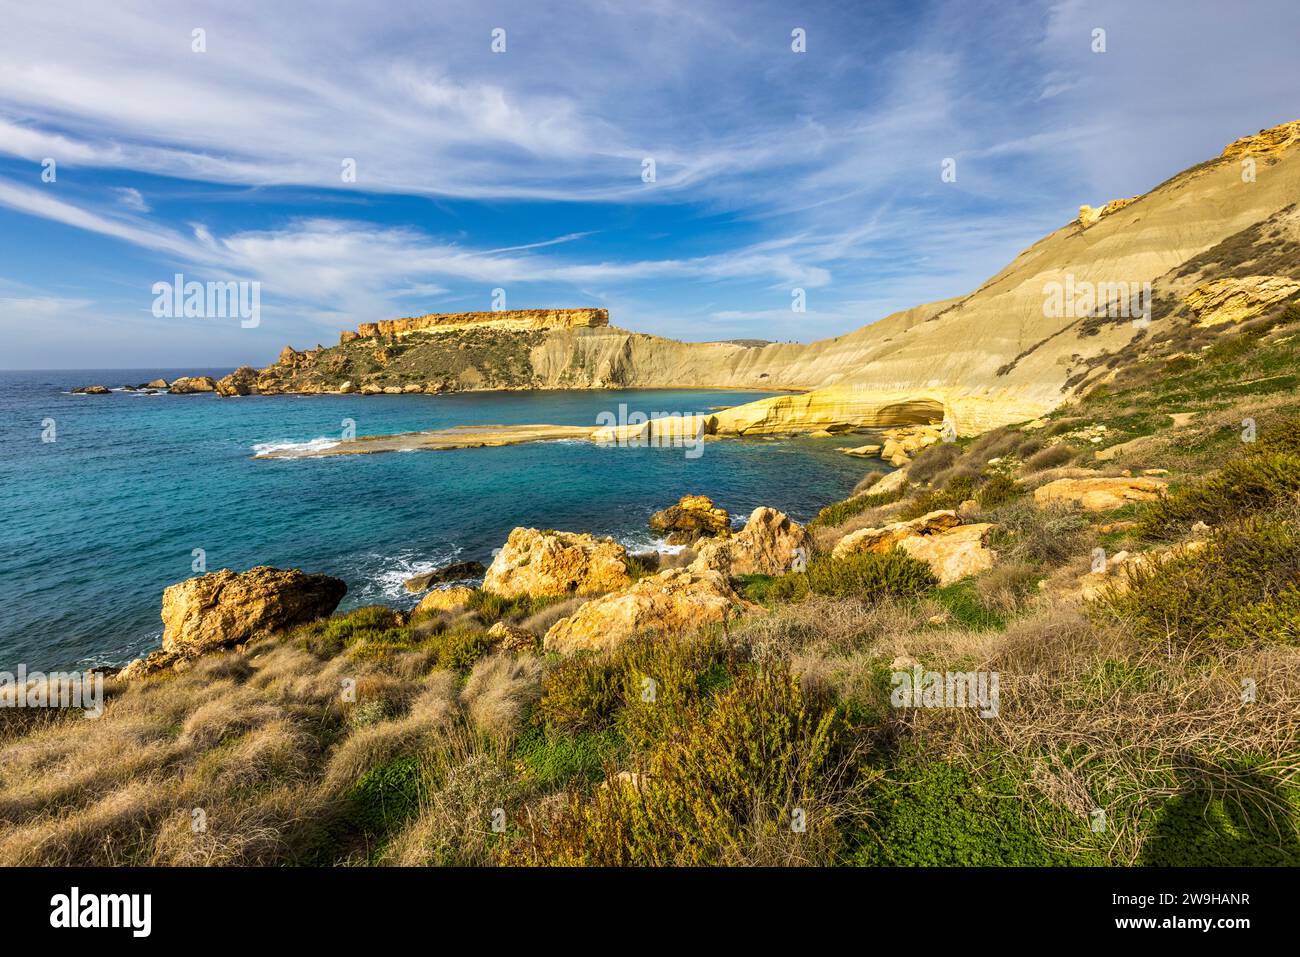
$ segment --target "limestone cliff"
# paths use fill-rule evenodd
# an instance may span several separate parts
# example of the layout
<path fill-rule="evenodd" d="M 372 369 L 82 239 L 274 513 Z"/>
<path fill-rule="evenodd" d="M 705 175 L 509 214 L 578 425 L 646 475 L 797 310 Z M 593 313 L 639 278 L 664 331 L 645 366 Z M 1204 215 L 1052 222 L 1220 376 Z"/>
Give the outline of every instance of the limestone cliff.
<path fill-rule="evenodd" d="M 356 333 L 342 332 L 340 345 L 354 338 L 383 337 L 401 337 L 413 332 L 445 332 L 476 328 L 485 328 L 507 330 L 538 330 L 608 326 L 608 312 L 604 309 L 527 309 L 428 315 L 360 324 Z"/>
<path fill-rule="evenodd" d="M 611 327 L 603 310 L 549 310 L 428 316 L 362 325 L 336 348 L 287 353 L 257 378 L 259 391 L 429 392 L 481 389 L 725 387 L 799 391 L 720 413 L 717 431 L 740 434 L 893 425 L 948 418 L 962 435 L 1040 415 L 1100 381 L 1120 351 L 1142 337 L 1158 338 L 1170 323 L 1196 321 L 1186 298 L 1195 284 L 1252 276 L 1247 304 L 1291 288 L 1299 235 L 1293 203 L 1300 190 L 1300 125 L 1298 121 L 1233 142 L 1221 156 L 1184 171 L 1147 193 L 1088 211 L 1032 245 L 969 295 L 900 311 L 846 335 L 805 344 L 724 342 L 685 343 Z M 1207 286 L 1189 301 L 1199 308 L 1230 291 L 1232 304 L 1244 302 L 1241 283 L 1231 288 Z M 1241 157 L 1258 159 L 1251 176 L 1244 175 Z"/>

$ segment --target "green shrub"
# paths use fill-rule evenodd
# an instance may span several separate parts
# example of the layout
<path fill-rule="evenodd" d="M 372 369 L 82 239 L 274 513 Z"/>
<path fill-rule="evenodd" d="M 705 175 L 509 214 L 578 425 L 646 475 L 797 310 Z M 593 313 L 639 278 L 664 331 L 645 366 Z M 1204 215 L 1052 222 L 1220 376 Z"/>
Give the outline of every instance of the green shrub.
<path fill-rule="evenodd" d="M 513 755 L 530 784 L 544 791 L 551 792 L 576 786 L 589 787 L 602 779 L 606 768 L 618 755 L 622 739 L 615 730 L 564 732 L 534 726 L 521 735 L 513 750 Z"/>
<path fill-rule="evenodd" d="M 676 728 L 689 719 L 691 709 L 708 696 L 732 681 L 732 655 L 717 632 L 706 631 L 687 641 L 675 636 L 645 636 L 622 643 L 614 655 L 614 665 L 619 675 L 622 708 L 617 717 L 619 726 L 633 747 L 649 748 L 657 741 L 670 736 Z"/>
<path fill-rule="evenodd" d="M 533 834 L 527 847 L 511 850 L 506 862 L 563 865 L 711 865 L 746 862 L 757 845 L 779 860 L 827 860 L 839 841 L 837 805 L 854 781 L 856 766 L 846 755 L 846 727 L 840 714 L 805 698 L 798 680 L 786 670 L 744 673 L 713 701 L 695 703 L 687 720 L 675 726 L 672 735 L 656 744 L 639 768 L 639 784 L 617 782 L 596 791 L 591 800 L 575 802 L 559 821 Z M 801 833 L 790 826 L 797 810 L 806 828 Z"/>
<path fill-rule="evenodd" d="M 774 577 L 770 575 L 758 574 L 740 576 L 736 581 L 736 589 L 742 596 L 751 601 L 764 604 L 769 598 L 769 593 Z"/>
<path fill-rule="evenodd" d="M 1005 618 L 997 611 L 986 606 L 975 586 L 970 581 L 962 581 L 934 590 L 930 595 L 942 605 L 954 621 L 963 627 L 973 631 L 998 631 L 1003 629 L 1006 623 Z"/>
<path fill-rule="evenodd" d="M 1126 588 L 1112 587 L 1098 600 L 1100 610 L 1126 623 L 1138 637 L 1162 647 L 1169 645 L 1202 651 L 1265 642 L 1300 643 L 1300 525 L 1293 521 L 1262 515 L 1217 531 L 1208 545 L 1199 551 L 1181 550 L 1162 560 L 1129 571 Z"/>
<path fill-rule="evenodd" d="M 805 571 L 788 573 L 773 579 L 767 595 L 775 602 L 799 601 L 811 594 L 844 598 L 853 597 L 873 602 L 887 597 L 913 597 L 923 593 L 938 583 L 927 564 L 912 557 L 897 548 L 887 553 L 862 552 L 839 560 L 829 555 L 816 556 L 809 561 Z"/>
<path fill-rule="evenodd" d="M 467 626 L 454 626 L 436 633 L 425 641 L 425 646 L 435 651 L 437 664 L 443 668 L 461 670 L 467 670 L 491 648 L 491 641 L 483 631 Z"/>
<path fill-rule="evenodd" d="M 620 689 L 619 675 L 614 665 L 603 657 L 592 654 L 582 654 L 562 660 L 548 671 L 543 680 L 542 695 L 534 711 L 536 719 L 551 730 L 576 731 L 602 728 L 607 726 L 619 701 Z"/>
<path fill-rule="evenodd" d="M 1213 526 L 1256 512 L 1273 508 L 1293 499 L 1300 490 L 1300 455 L 1287 450 L 1282 445 L 1288 438 L 1277 438 L 1278 445 L 1252 450 L 1232 460 L 1199 484 L 1179 489 L 1148 505 L 1139 519 L 1138 532 L 1145 537 L 1168 540 L 1183 537 L 1197 520 Z"/>
<path fill-rule="evenodd" d="M 407 631 L 397 625 L 397 614 L 392 609 L 382 606 L 367 606 L 348 613 L 308 624 L 297 631 L 296 636 L 301 646 L 321 657 L 332 657 L 347 649 L 363 643 L 374 644 L 402 643 L 407 640 Z"/>
<path fill-rule="evenodd" d="M 989 478 L 979 489 L 975 499 L 983 510 L 993 509 L 1025 494 L 1026 490 L 1009 476 L 1004 474 L 997 474 Z"/>
<path fill-rule="evenodd" d="M 418 813 L 422 776 L 418 757 L 404 756 L 366 772 L 353 787 L 347 797 L 348 808 L 347 817 L 349 824 L 367 832 L 381 835 L 390 833 Z"/>
<path fill-rule="evenodd" d="M 654 573 L 655 569 L 647 560 L 639 556 L 633 555 L 629 555 L 625 562 L 627 574 L 634 580 L 638 580 Z"/>

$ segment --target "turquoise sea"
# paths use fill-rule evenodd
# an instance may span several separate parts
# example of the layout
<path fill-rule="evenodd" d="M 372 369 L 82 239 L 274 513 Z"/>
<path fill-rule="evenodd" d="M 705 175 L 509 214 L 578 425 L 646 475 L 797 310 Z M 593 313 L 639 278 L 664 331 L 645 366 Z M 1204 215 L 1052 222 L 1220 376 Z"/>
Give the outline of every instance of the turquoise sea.
<path fill-rule="evenodd" d="M 521 525 L 608 534 L 634 548 L 653 545 L 647 517 L 687 493 L 709 494 L 740 523 L 758 505 L 776 506 L 802 521 L 847 493 L 873 464 L 834 452 L 847 438 L 708 442 L 699 458 L 687 458 L 682 449 L 602 448 L 586 442 L 554 442 L 507 447 L 279 460 L 254 458 L 256 447 L 337 440 L 348 418 L 361 436 L 470 424 L 533 423 L 595 425 L 601 411 L 689 412 L 749 401 L 763 394 L 704 390 L 512 392 L 427 396 L 279 396 L 221 399 L 213 395 L 68 395 L 75 386 L 136 384 L 197 370 L 141 369 L 0 373 L 0 670 L 121 664 L 157 646 L 161 638 L 160 601 L 163 587 L 193 576 L 194 549 L 204 550 L 207 570 L 268 565 L 329 573 L 348 582 L 343 608 L 379 602 L 407 608 L 417 600 L 402 589 L 403 579 L 451 560 L 488 560 L 513 527 Z M 198 370 L 218 378 L 230 369 Z"/>

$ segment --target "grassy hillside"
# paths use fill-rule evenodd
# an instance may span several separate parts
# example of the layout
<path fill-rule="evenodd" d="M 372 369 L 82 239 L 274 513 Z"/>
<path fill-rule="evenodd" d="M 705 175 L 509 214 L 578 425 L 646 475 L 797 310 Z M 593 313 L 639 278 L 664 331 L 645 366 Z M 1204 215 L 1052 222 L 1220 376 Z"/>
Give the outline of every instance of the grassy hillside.
<path fill-rule="evenodd" d="M 0 863 L 566 864 L 1117 865 L 1300 864 L 1300 393 L 1300 308 L 1285 304 L 1247 325 L 1206 333 L 1186 321 L 1128 349 L 1109 382 L 1043 420 L 924 450 L 898 491 L 875 493 L 876 475 L 813 523 L 818 549 L 804 571 L 736 582 L 763 609 L 723 629 L 631 640 L 611 652 L 562 658 L 531 649 L 495 651 L 487 627 L 500 619 L 540 637 L 577 599 L 507 599 L 480 592 L 465 613 L 404 617 L 384 608 L 362 609 L 150 681 L 109 682 L 107 711 L 97 722 L 55 712 L 0 710 Z M 898 552 L 836 560 L 828 551 L 847 532 L 962 504 L 971 521 L 995 522 L 993 569 L 940 588 L 924 565 Z M 890 677 L 917 664 L 928 670 L 997 672 L 1001 697 L 996 718 L 965 708 L 895 708 Z M 1105 513 L 1038 506 L 1031 491 L 1060 476 L 1133 474 L 1168 469 L 1168 495 Z M 1083 599 L 1079 587 L 1099 550 L 1147 555 L 1128 578 Z"/>

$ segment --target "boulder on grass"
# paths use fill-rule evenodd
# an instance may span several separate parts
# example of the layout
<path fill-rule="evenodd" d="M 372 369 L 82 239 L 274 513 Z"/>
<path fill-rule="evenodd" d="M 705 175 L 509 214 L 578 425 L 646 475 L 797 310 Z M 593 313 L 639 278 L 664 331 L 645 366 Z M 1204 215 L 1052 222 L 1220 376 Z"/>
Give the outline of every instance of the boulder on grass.
<path fill-rule="evenodd" d="M 1167 488 L 1168 482 L 1152 477 L 1100 477 L 1096 478 L 1064 478 L 1045 484 L 1034 491 L 1035 504 L 1042 507 L 1057 503 L 1075 505 L 1087 511 L 1106 511 L 1120 508 L 1130 503 L 1154 500 Z"/>
<path fill-rule="evenodd" d="M 259 566 L 242 573 L 236 573 L 227 569 L 189 579 L 164 590 L 161 614 L 164 625 L 162 649 L 194 656 L 213 649 L 243 644 L 254 638 L 280 632 L 333 613 L 348 588 L 342 580 L 321 574 L 309 574 L 297 569 L 282 570 L 266 566 Z"/>
<path fill-rule="evenodd" d="M 670 569 L 640 580 L 620 590 L 586 602 L 572 615 L 556 622 L 547 632 L 543 643 L 547 650 L 568 654 L 580 651 L 613 648 L 632 636 L 642 633 L 666 633 L 686 636 L 707 625 L 728 621 L 737 615 L 758 608 L 734 592 L 724 574 L 712 570 Z"/>
<path fill-rule="evenodd" d="M 707 541 L 702 545 L 690 567 L 695 570 L 714 570 L 730 577 L 753 574 L 778 575 L 790 571 L 799 557 L 807 558 L 811 550 L 811 537 L 806 530 L 783 513 L 771 508 L 760 506 L 752 512 L 743 530 L 728 539 Z"/>

